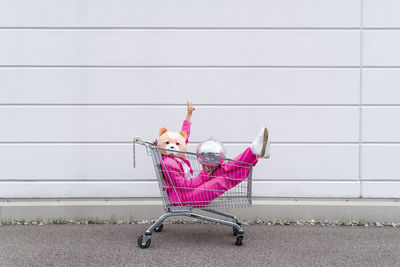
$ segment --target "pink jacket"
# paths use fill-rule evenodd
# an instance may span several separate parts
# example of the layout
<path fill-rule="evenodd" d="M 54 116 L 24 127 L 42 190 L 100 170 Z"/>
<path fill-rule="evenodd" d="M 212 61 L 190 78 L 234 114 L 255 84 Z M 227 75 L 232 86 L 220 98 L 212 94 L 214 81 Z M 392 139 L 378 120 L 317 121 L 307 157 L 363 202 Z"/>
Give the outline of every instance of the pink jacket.
<path fill-rule="evenodd" d="M 208 180 L 209 178 L 206 172 L 202 171 L 203 175 L 199 175 L 197 179 L 186 179 L 184 175 L 184 169 L 181 163 L 173 156 L 162 156 L 162 162 L 161 167 L 164 175 L 166 186 L 166 190 L 169 197 L 169 202 L 179 205 L 187 202 L 187 194 L 190 190 L 196 188 Z M 186 131 L 187 135 L 186 143 L 188 143 L 190 132 L 191 122 L 184 120 L 182 127 L 182 131 Z M 183 157 L 179 158 L 186 163 L 189 167 L 192 174 L 194 174 L 189 161 Z"/>

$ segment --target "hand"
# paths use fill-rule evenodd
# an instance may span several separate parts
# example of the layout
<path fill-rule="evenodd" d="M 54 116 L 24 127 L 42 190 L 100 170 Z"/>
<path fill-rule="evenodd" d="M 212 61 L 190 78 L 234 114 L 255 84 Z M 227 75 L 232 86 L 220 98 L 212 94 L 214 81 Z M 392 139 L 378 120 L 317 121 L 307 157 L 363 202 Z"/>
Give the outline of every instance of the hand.
<path fill-rule="evenodd" d="M 192 113 L 195 109 L 191 104 L 191 102 L 189 101 L 187 101 L 187 106 L 188 114 L 192 114 Z"/>
<path fill-rule="evenodd" d="M 187 101 L 187 115 L 186 120 L 190 122 L 191 120 L 192 113 L 195 109 L 191 104 L 191 102 L 189 101 Z"/>

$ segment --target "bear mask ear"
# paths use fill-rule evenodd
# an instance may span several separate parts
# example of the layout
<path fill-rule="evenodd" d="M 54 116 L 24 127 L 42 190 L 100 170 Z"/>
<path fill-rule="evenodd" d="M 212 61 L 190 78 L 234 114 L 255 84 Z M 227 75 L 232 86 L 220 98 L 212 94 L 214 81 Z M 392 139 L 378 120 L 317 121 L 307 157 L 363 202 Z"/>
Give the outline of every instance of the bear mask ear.
<path fill-rule="evenodd" d="M 159 131 L 159 136 L 160 136 L 166 132 L 167 132 L 167 129 L 165 128 L 160 128 Z"/>
<path fill-rule="evenodd" d="M 180 133 L 186 140 L 187 136 L 187 132 L 185 131 L 181 131 Z"/>

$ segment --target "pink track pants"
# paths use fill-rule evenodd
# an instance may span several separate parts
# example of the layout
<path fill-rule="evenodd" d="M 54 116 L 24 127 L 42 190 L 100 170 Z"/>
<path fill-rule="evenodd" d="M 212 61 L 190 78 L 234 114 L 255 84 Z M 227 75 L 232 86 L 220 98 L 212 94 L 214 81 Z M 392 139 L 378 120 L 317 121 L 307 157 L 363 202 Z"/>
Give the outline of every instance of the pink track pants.
<path fill-rule="evenodd" d="M 173 167 L 169 167 L 168 162 L 164 162 L 164 177 L 167 177 L 165 171 L 168 172 L 168 176 L 171 181 L 166 180 L 167 189 L 167 193 L 169 197 L 169 201 L 177 205 L 204 206 L 208 205 L 213 200 L 228 190 L 232 188 L 247 178 L 251 169 L 246 167 L 247 165 L 234 162 L 228 162 L 209 174 L 202 170 L 199 175 L 186 180 L 181 173 L 172 170 Z M 237 156 L 234 160 L 253 164 L 254 167 L 258 161 L 258 157 L 253 153 L 249 146 L 247 149 Z"/>

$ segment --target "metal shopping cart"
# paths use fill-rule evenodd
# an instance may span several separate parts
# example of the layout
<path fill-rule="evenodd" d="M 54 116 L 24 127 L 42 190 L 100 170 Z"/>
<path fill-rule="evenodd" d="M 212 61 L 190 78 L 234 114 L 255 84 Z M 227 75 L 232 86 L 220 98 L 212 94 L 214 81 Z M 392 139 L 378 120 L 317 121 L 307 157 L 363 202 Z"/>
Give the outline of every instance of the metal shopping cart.
<path fill-rule="evenodd" d="M 152 159 L 165 211 L 138 239 L 138 245 L 142 248 L 148 248 L 150 245 L 152 232 L 161 232 L 163 229 L 163 221 L 167 218 L 173 216 L 185 216 L 229 226 L 233 228 L 233 234 L 236 238 L 236 245 L 241 246 L 244 235 L 244 232 L 237 217 L 231 214 L 216 210 L 217 209 L 247 207 L 251 205 L 252 185 L 252 164 L 224 158 L 219 160 L 217 165 L 204 164 L 213 160 L 205 155 L 187 152 L 179 152 L 179 158 L 183 157 L 190 162 L 193 173 L 190 173 L 188 178 L 188 172 L 183 173 L 172 173 L 168 171 L 165 165 L 164 156 L 169 150 L 158 148 L 156 144 L 146 141 L 139 137 L 135 137 L 133 142 L 134 166 L 135 164 L 135 144 L 144 145 L 148 154 Z M 208 179 L 225 179 L 224 184 L 237 184 L 230 189 L 214 187 L 212 189 L 202 186 L 188 188 L 183 188 L 173 182 L 174 175 L 185 175 L 185 179 L 189 179 L 202 175 Z M 192 209 L 200 209 L 206 212 L 211 213 L 232 219 L 234 221 L 229 221 L 193 213 Z M 213 175 L 218 173 L 218 168 L 224 168 L 224 177 Z M 238 181 L 238 173 L 247 178 Z M 211 202 L 204 200 L 204 196 L 208 199 L 215 197 Z M 173 194 L 176 198 L 171 198 Z M 171 151 L 173 154 L 177 151 Z"/>

